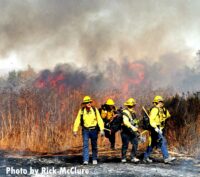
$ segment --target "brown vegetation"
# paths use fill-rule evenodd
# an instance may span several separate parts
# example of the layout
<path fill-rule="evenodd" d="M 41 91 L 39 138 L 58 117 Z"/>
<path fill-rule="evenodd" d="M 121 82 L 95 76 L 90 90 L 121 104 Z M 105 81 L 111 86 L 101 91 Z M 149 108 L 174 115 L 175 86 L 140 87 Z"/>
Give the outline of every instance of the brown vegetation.
<path fill-rule="evenodd" d="M 44 152 L 53 153 L 68 150 L 82 145 L 81 136 L 80 134 L 77 139 L 72 136 L 72 126 L 84 94 L 84 92 L 80 90 L 66 89 L 60 94 L 54 89 L 23 89 L 17 93 L 9 90 L 0 93 L 0 122 L 1 126 L 0 133 L 0 148 L 5 149 L 18 150 L 23 151 Z M 172 119 L 169 120 L 167 124 L 167 136 L 169 144 L 171 148 L 191 153 L 198 149 L 197 143 L 199 142 L 200 129 L 199 128 L 200 121 L 199 117 L 200 107 L 200 99 L 195 95 L 180 96 L 176 95 L 177 96 L 171 97 L 167 100 L 167 106 L 172 114 Z M 116 91 L 110 91 L 108 92 L 95 94 L 91 92 L 91 96 L 100 102 L 94 102 L 98 106 L 105 101 L 108 97 L 112 97 L 118 103 L 122 104 L 128 94 L 125 96 Z M 151 100 L 154 94 L 152 91 L 149 95 L 140 97 L 136 100 L 140 103 L 136 109 L 140 110 L 141 106 L 145 102 L 151 103 Z M 99 140 L 100 147 L 107 146 L 108 142 L 104 140 Z M 117 138 L 117 147 L 121 144 L 120 136 L 118 133 Z"/>
<path fill-rule="evenodd" d="M 81 130 L 79 130 L 79 135 L 77 139 L 72 136 L 72 127 L 81 102 L 84 96 L 89 94 L 94 99 L 94 105 L 98 107 L 109 98 L 114 99 L 117 106 L 122 106 L 124 101 L 129 97 L 134 97 L 137 102 L 136 110 L 140 118 L 141 107 L 144 106 L 147 108 L 151 106 L 152 99 L 155 95 L 159 94 L 167 98 L 166 105 L 172 114 L 172 118 L 168 120 L 166 128 L 168 141 L 170 146 L 173 150 L 182 151 L 190 153 L 199 152 L 200 146 L 199 140 L 200 130 L 200 100 L 199 95 L 190 93 L 172 96 L 174 91 L 170 89 L 159 89 L 155 90 L 151 88 L 151 84 L 145 80 L 143 69 L 141 69 L 141 65 L 131 64 L 128 74 L 138 71 L 137 75 L 142 77 L 128 77 L 127 81 L 125 75 L 122 80 L 116 79 L 114 74 L 107 78 L 96 77 L 87 75 L 87 73 L 80 72 L 67 65 L 58 67 L 54 72 L 47 70 L 43 71 L 39 75 L 35 73 L 33 69 L 29 66 L 27 71 L 10 72 L 7 80 L 0 78 L 0 149 L 5 149 L 25 151 L 54 153 L 60 152 L 82 146 Z M 100 148 L 104 148 L 109 147 L 109 142 L 106 140 L 99 139 Z M 117 135 L 117 147 L 121 147 L 121 140 L 119 132 Z M 144 149 L 144 143 L 139 147 Z M 105 89 L 103 83 L 107 83 Z"/>

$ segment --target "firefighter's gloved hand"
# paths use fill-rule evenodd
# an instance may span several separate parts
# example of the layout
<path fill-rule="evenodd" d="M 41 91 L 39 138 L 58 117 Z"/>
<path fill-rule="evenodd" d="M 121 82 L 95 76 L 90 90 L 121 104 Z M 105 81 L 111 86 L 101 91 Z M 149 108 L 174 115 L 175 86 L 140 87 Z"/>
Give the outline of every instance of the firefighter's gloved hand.
<path fill-rule="evenodd" d="M 155 128 L 155 131 L 160 134 L 162 134 L 162 132 L 159 128 Z"/>
<path fill-rule="evenodd" d="M 104 137 L 105 135 L 105 134 L 104 130 L 101 130 L 100 133 L 101 137 Z"/>
<path fill-rule="evenodd" d="M 136 135 L 139 140 L 140 138 L 140 132 L 138 131 L 136 131 Z"/>
<path fill-rule="evenodd" d="M 134 132 L 137 132 L 138 130 L 138 128 L 132 125 L 131 128 Z"/>
<path fill-rule="evenodd" d="M 74 137 L 77 137 L 77 132 L 73 132 Z"/>
<path fill-rule="evenodd" d="M 141 143 L 147 142 L 146 141 L 146 136 L 140 135 L 139 140 Z"/>
<path fill-rule="evenodd" d="M 110 123 L 106 123 L 106 127 L 110 127 Z"/>

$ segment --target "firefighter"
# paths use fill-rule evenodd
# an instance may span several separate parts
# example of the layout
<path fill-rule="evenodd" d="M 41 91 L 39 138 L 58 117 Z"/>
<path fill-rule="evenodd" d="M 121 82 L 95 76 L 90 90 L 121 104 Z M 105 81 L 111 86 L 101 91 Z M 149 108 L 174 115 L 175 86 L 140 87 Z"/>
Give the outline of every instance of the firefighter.
<path fill-rule="evenodd" d="M 113 126 L 115 126 L 112 123 L 113 119 L 117 116 L 116 111 L 115 102 L 110 98 L 109 98 L 104 105 L 103 104 L 99 110 L 102 118 L 104 122 L 105 130 L 105 137 L 109 139 L 111 145 L 110 147 L 113 151 L 115 148 L 115 135 L 116 131 L 115 131 Z"/>
<path fill-rule="evenodd" d="M 134 109 L 136 104 L 136 102 L 134 98 L 130 98 L 123 104 L 127 107 L 123 110 L 123 122 L 121 134 L 122 142 L 122 163 L 125 163 L 126 161 L 126 153 L 128 148 L 129 142 L 132 144 L 131 158 L 131 162 L 137 163 L 139 160 L 140 159 L 136 158 L 136 154 L 138 146 L 138 140 L 139 136 L 138 129 L 139 120 L 136 117 L 136 113 Z"/>
<path fill-rule="evenodd" d="M 89 160 L 89 139 L 91 140 L 92 150 L 92 162 L 95 166 L 97 163 L 97 152 L 98 154 L 97 148 L 97 144 L 98 132 L 100 128 L 100 132 L 101 136 L 104 136 L 104 124 L 99 112 L 97 108 L 92 106 L 92 98 L 91 100 L 90 96 L 85 96 L 83 99 L 82 107 L 79 111 L 75 121 L 73 129 L 73 133 L 75 137 L 77 136 L 77 132 L 80 125 L 82 126 L 83 146 L 83 164 L 86 165 L 88 164 Z"/>
<path fill-rule="evenodd" d="M 155 146 L 160 148 L 163 155 L 164 161 L 164 163 L 169 163 L 175 160 L 175 158 L 174 157 L 170 157 L 168 151 L 167 147 L 167 143 L 166 139 L 163 134 L 164 129 L 165 125 L 165 121 L 170 117 L 170 113 L 169 112 L 164 106 L 164 99 L 161 97 L 163 96 L 155 96 L 154 100 L 153 101 L 154 106 L 151 110 L 149 116 L 150 121 L 150 125 L 151 141 L 145 153 L 144 154 L 144 162 L 150 163 L 153 161 L 149 158 Z"/>

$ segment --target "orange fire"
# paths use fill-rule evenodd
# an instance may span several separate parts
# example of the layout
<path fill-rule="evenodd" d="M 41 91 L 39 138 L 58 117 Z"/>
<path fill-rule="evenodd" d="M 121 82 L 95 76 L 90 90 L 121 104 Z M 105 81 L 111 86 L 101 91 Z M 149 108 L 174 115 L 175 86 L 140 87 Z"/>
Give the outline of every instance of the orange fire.
<path fill-rule="evenodd" d="M 36 83 L 34 84 L 36 88 L 45 88 L 46 86 L 46 85 L 45 81 L 41 79 L 41 80 L 36 81 Z"/>
<path fill-rule="evenodd" d="M 144 81 L 145 77 L 145 68 L 143 64 L 134 62 L 128 62 L 130 63 L 126 63 L 121 67 L 121 71 L 114 71 L 113 74 L 108 76 L 109 81 L 109 86 L 107 83 L 106 88 L 107 88 L 120 90 L 121 92 L 126 93 L 130 91 L 130 89 L 140 86 L 140 84 Z M 70 83 L 71 81 L 76 82 L 76 80 L 74 80 L 73 76 L 67 74 L 61 71 L 62 72 L 56 73 L 52 73 L 50 72 L 46 74 L 42 75 L 37 79 L 35 83 L 35 87 L 40 89 L 45 88 L 50 88 L 56 89 L 58 93 L 63 93 L 65 90 L 70 89 L 74 89 L 73 84 L 75 83 Z M 93 83 L 98 82 L 95 79 L 94 81 L 88 76 L 89 77 L 83 81 L 85 82 L 76 83 L 75 85 L 78 85 L 78 89 L 79 91 L 84 90 L 82 91 L 87 92 L 88 88 L 94 91 L 100 92 L 98 91 L 100 90 L 95 90 L 90 87 L 92 87 L 91 83 Z M 106 82 L 108 81 L 108 80 L 102 80 L 101 79 L 102 85 Z M 77 77 L 77 82 L 78 82 L 78 78 Z"/>
<path fill-rule="evenodd" d="M 46 78 L 48 79 L 45 79 L 40 76 L 39 80 L 38 78 L 34 85 L 35 87 L 40 89 L 45 88 L 57 88 L 58 92 L 61 93 L 63 92 L 65 87 L 64 83 L 65 77 L 63 73 L 61 73 L 57 75 L 51 75 L 51 74 Z"/>
<path fill-rule="evenodd" d="M 129 91 L 130 87 L 134 87 L 140 85 L 144 79 L 145 78 L 144 69 L 145 69 L 143 65 L 139 63 L 130 63 L 127 67 L 127 73 L 129 73 L 125 75 L 125 78 L 123 84 L 122 82 L 122 87 L 123 93 L 127 93 Z"/>
<path fill-rule="evenodd" d="M 51 85 L 49 86 L 55 87 L 60 83 L 58 82 L 62 82 L 65 78 L 63 74 L 61 72 L 60 74 L 53 76 L 49 76 L 48 81 L 48 83 Z"/>

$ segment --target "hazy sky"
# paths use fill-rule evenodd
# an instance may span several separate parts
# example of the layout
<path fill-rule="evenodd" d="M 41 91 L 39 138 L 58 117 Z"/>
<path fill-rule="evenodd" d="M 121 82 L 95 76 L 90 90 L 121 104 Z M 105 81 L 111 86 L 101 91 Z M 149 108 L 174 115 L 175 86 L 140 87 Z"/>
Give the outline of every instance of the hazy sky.
<path fill-rule="evenodd" d="M 13 69 L 24 69 L 29 64 L 37 70 L 48 68 L 53 68 L 56 64 L 72 62 L 79 66 L 83 66 L 102 63 L 108 58 L 112 58 L 117 62 L 122 62 L 125 58 L 135 61 L 142 60 L 152 64 L 157 62 L 170 65 L 171 63 L 179 68 L 187 66 L 191 67 L 196 64 L 196 53 L 200 46 L 200 23 L 199 19 L 200 15 L 200 0 L 105 0 L 0 0 L 0 74 L 5 73 Z M 172 67 L 166 67 L 167 71 L 171 71 Z"/>

